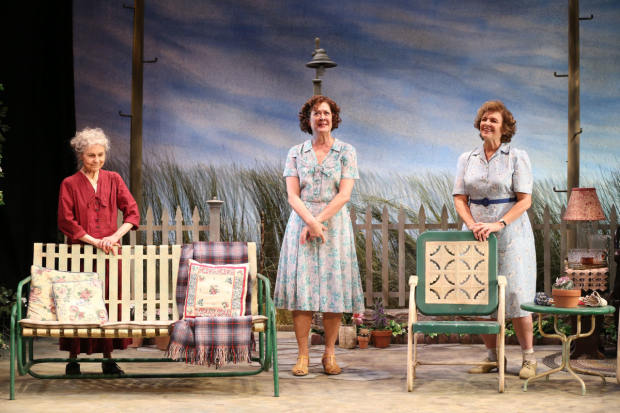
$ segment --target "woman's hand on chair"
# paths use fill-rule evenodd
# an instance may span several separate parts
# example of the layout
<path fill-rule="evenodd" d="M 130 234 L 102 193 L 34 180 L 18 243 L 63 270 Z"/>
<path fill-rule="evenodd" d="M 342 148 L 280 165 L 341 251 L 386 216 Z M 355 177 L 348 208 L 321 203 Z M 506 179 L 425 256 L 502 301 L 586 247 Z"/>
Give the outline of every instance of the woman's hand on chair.
<path fill-rule="evenodd" d="M 500 231 L 504 226 L 499 221 L 494 223 L 476 223 L 470 228 L 473 232 L 476 239 L 480 241 L 486 241 L 491 233 Z"/>

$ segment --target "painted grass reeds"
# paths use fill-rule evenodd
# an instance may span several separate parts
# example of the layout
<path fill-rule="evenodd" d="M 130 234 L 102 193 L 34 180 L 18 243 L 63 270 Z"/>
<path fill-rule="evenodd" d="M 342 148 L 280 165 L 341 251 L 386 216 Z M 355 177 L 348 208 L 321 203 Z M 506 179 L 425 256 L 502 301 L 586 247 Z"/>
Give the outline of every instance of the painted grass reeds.
<path fill-rule="evenodd" d="M 229 165 L 223 166 L 210 166 L 202 164 L 184 164 L 169 156 L 150 156 L 144 163 L 143 174 L 144 217 L 148 206 L 152 207 L 155 220 L 160 221 L 164 206 L 172 213 L 170 219 L 174 220 L 174 212 L 179 205 L 185 221 L 190 221 L 196 207 L 202 220 L 209 220 L 207 200 L 216 197 L 223 201 L 221 223 L 221 240 L 226 241 L 252 241 L 261 246 L 261 214 L 264 214 L 264 263 L 263 274 L 269 278 L 273 287 L 275 282 L 281 242 L 291 210 L 287 200 L 286 185 L 282 175 L 283 166 L 279 163 L 259 162 L 250 166 Z M 417 175 L 362 173 L 352 195 L 349 207 L 355 207 L 359 223 L 364 221 L 366 206 L 370 207 L 373 223 L 381 223 L 383 208 L 387 207 L 390 223 L 396 222 L 400 208 L 403 207 L 407 222 L 417 223 L 420 206 L 424 206 L 427 223 L 441 223 L 442 207 L 446 206 L 450 222 L 456 222 L 457 217 L 451 195 L 454 178 L 452 173 L 444 171 Z M 620 205 L 620 169 L 607 168 L 584 176 L 581 186 L 595 186 L 604 209 L 608 214 L 612 205 Z M 566 194 L 553 192 L 552 187 L 563 180 L 535 180 L 532 211 L 536 223 L 542 223 L 544 208 L 548 204 L 553 223 L 559 222 L 560 209 L 566 202 Z M 398 232 L 390 229 L 388 246 L 389 283 L 390 291 L 398 291 Z M 373 230 L 373 291 L 381 291 L 382 243 L 380 230 Z M 414 274 L 417 232 L 410 230 L 406 232 L 406 276 Z M 560 274 L 560 231 L 551 231 L 551 280 Z M 363 285 L 366 286 L 366 243 L 364 231 L 358 231 L 356 238 L 358 259 Z M 543 291 L 543 246 L 542 231 L 535 230 L 538 268 L 538 291 Z M 110 159 L 107 168 L 119 172 L 128 183 L 128 161 L 121 159 Z M 388 306 L 398 307 L 397 299 L 391 299 Z M 191 242 L 191 234 L 185 233 L 183 242 Z M 156 234 L 154 241 L 157 245 L 162 242 L 160 234 Z M 207 233 L 200 233 L 200 240 L 208 240 Z"/>

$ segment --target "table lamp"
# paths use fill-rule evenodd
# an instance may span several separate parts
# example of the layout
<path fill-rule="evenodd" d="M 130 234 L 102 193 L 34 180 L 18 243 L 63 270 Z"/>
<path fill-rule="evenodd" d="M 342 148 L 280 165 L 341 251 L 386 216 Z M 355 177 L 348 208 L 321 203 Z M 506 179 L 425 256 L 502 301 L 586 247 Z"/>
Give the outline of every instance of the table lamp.
<path fill-rule="evenodd" d="M 589 248 L 588 239 L 592 232 L 592 221 L 606 220 L 606 218 L 598 198 L 595 188 L 573 188 L 563 220 L 570 221 L 579 221 L 577 224 L 577 247 L 585 249 Z"/>

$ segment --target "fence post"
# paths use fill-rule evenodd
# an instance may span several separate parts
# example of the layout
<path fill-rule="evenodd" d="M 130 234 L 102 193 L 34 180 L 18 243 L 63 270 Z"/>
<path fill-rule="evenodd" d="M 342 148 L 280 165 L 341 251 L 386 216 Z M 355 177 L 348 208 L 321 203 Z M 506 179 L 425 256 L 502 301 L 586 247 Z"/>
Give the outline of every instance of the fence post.
<path fill-rule="evenodd" d="M 265 268 L 265 215 L 264 211 L 260 211 L 260 244 L 261 250 L 260 248 L 259 267 L 259 273 L 264 274 Z"/>
<path fill-rule="evenodd" d="M 548 205 L 545 205 L 543 217 L 543 240 L 544 262 L 544 290 L 549 296 L 551 293 L 551 275 L 550 264 L 551 260 L 550 235 L 550 224 L 551 218 L 549 209 Z"/>
<path fill-rule="evenodd" d="M 608 259 L 610 264 L 609 267 L 610 274 L 609 277 L 610 284 L 609 291 L 612 291 L 615 285 L 616 272 L 615 251 L 615 233 L 617 225 L 617 214 L 616 209 L 614 205 L 612 205 L 609 217 L 610 229 L 609 236 L 610 234 L 611 240 L 608 254 Z"/>
<path fill-rule="evenodd" d="M 175 245 L 183 245 L 184 242 L 183 237 L 183 231 L 182 227 L 183 219 L 180 207 L 178 205 L 177 208 L 175 216 Z"/>
<path fill-rule="evenodd" d="M 153 238 L 154 231 L 153 227 L 154 223 L 154 215 L 152 209 L 150 205 L 147 210 L 146 219 L 146 245 L 153 245 Z"/>
<path fill-rule="evenodd" d="M 384 206 L 382 217 L 382 229 L 381 227 L 382 235 L 382 289 L 383 301 L 386 306 L 390 305 L 389 304 L 389 216 L 387 206 Z"/>
<path fill-rule="evenodd" d="M 367 305 L 370 306 L 373 304 L 373 278 L 372 253 L 373 255 L 372 246 L 372 239 L 373 235 L 372 226 L 372 218 L 370 206 L 367 206 L 365 217 L 366 246 L 366 279 L 367 301 Z"/>
<path fill-rule="evenodd" d="M 448 213 L 446 205 L 444 204 L 442 208 L 441 219 L 441 230 L 443 231 L 447 231 L 448 227 Z"/>
<path fill-rule="evenodd" d="M 399 306 L 404 307 L 405 303 L 406 292 L 405 271 L 405 231 L 404 227 L 405 223 L 405 216 L 404 209 L 401 205 L 398 217 L 399 251 L 398 263 L 399 267 L 398 271 L 399 283 Z"/>
<path fill-rule="evenodd" d="M 197 206 L 195 206 L 192 218 L 192 241 L 194 242 L 198 242 L 200 241 L 199 234 L 199 229 L 200 219 L 199 212 Z"/>
<path fill-rule="evenodd" d="M 213 200 L 206 201 L 209 206 L 210 217 L 209 228 L 209 242 L 216 242 L 220 241 L 220 218 L 221 206 L 224 202 L 217 199 L 217 197 L 214 197 Z"/>
<path fill-rule="evenodd" d="M 420 235 L 426 231 L 425 224 L 426 217 L 425 215 L 425 211 L 423 205 L 421 205 L 420 208 L 418 217 L 419 223 L 419 235 Z"/>
<path fill-rule="evenodd" d="M 162 231 L 162 240 L 161 245 L 165 246 L 169 245 L 169 220 L 170 216 L 166 206 L 163 210 L 162 213 L 161 221 Z"/>

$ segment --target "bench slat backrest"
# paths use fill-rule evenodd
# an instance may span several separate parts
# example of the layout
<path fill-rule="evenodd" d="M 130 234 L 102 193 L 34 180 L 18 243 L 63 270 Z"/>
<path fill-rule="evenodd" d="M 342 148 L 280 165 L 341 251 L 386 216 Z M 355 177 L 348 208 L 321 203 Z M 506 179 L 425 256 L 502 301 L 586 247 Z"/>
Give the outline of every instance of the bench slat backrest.
<path fill-rule="evenodd" d="M 105 281 L 107 264 L 107 276 L 109 284 L 109 296 L 105 301 L 109 306 L 109 321 L 118 321 L 120 307 L 120 321 L 131 321 L 132 308 L 135 308 L 135 320 L 140 321 L 144 318 L 148 321 L 178 319 L 177 305 L 175 295 L 181 249 L 181 245 L 167 246 L 122 246 L 119 255 L 107 254 L 91 245 L 43 244 L 34 244 L 34 255 L 33 264 L 62 271 L 87 272 L 96 270 L 100 280 Z"/>
<path fill-rule="evenodd" d="M 62 271 L 89 272 L 96 268 L 100 280 L 105 281 L 106 271 L 102 270 L 108 265 L 109 297 L 105 302 L 109 305 L 109 321 L 118 321 L 120 303 L 120 321 L 131 321 L 131 310 L 135 309 L 136 321 L 140 321 L 145 316 L 147 321 L 166 320 L 167 312 L 176 322 L 179 313 L 175 297 L 182 245 L 166 246 L 123 246 L 119 255 L 107 254 L 91 245 L 44 244 L 38 243 L 34 245 L 34 255 L 33 264 Z M 248 257 L 252 279 L 252 315 L 258 315 L 257 250 L 256 243 L 248 243 Z M 119 278 L 119 262 L 121 263 Z M 121 293 L 120 299 L 118 293 L 120 289 Z"/>

